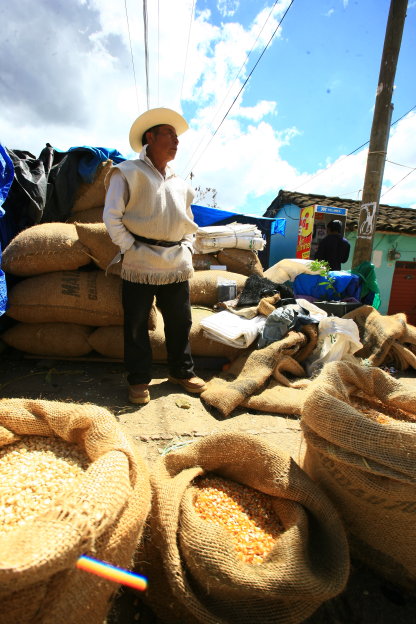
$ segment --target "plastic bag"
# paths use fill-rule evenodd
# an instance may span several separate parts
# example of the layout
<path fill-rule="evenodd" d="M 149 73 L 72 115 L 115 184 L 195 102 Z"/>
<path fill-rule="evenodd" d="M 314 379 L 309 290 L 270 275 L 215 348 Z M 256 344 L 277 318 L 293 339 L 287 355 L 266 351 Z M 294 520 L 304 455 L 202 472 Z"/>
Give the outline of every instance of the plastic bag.
<path fill-rule="evenodd" d="M 318 369 L 328 362 L 346 359 L 364 346 L 360 341 L 358 326 L 353 320 L 331 316 L 322 319 L 319 324 L 319 339 L 317 347 L 307 361 L 305 365 L 308 375 L 312 375 Z"/>

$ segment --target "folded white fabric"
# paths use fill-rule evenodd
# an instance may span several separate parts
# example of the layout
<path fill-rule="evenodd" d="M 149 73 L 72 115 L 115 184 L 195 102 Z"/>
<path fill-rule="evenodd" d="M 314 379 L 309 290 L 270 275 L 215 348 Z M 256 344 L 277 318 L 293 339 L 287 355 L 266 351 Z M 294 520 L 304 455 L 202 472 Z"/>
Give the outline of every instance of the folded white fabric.
<path fill-rule="evenodd" d="M 200 320 L 200 324 L 203 328 L 205 337 L 238 348 L 246 348 L 252 344 L 264 326 L 267 316 L 259 315 L 251 319 L 243 318 L 225 310 Z"/>
<path fill-rule="evenodd" d="M 260 230 L 254 224 L 246 224 L 232 223 L 232 224 L 213 226 L 209 226 L 198 228 L 194 244 L 194 248 L 197 253 L 208 253 L 218 249 L 231 248 L 235 248 L 249 250 L 263 250 L 266 243 Z"/>

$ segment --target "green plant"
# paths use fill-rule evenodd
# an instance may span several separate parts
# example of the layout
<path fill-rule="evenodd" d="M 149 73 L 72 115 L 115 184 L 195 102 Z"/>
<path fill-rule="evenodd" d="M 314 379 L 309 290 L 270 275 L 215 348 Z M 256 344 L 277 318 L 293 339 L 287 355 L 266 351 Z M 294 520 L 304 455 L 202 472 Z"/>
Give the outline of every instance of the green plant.
<path fill-rule="evenodd" d="M 341 294 L 336 290 L 335 285 L 335 278 L 329 274 L 331 269 L 329 264 L 325 261 L 321 260 L 312 260 L 309 267 L 313 272 L 319 271 L 319 275 L 325 278 L 324 281 L 318 283 L 319 286 L 325 286 L 326 290 L 330 292 L 327 293 L 327 300 L 330 300 L 334 298 L 334 295 L 337 299 L 341 299 Z"/>

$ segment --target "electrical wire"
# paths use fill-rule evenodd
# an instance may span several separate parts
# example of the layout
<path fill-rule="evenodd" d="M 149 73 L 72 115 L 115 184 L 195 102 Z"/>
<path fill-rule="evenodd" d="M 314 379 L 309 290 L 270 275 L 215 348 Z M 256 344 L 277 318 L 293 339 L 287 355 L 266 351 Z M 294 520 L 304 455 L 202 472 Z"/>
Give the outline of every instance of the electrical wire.
<path fill-rule="evenodd" d="M 387 159 L 386 158 L 386 162 L 387 162 L 394 165 L 414 170 L 414 167 L 409 166 L 394 162 L 395 161 L 391 161 Z"/>
<path fill-rule="evenodd" d="M 132 66 L 134 79 L 136 98 L 137 102 L 138 112 L 140 112 L 140 109 L 138 93 L 136 76 L 135 69 L 132 47 L 129 22 L 127 7 L 127 3 L 126 0 L 124 0 L 126 16 L 127 26 L 129 41 L 131 56 Z"/>
<path fill-rule="evenodd" d="M 144 35 L 145 57 L 145 65 L 146 85 L 146 89 L 147 111 L 150 107 L 149 101 L 150 103 L 149 82 L 149 65 L 148 42 L 148 19 L 147 4 L 147 0 L 143 0 L 143 15 Z"/>
<path fill-rule="evenodd" d="M 383 197 L 388 193 L 394 188 L 398 185 L 405 179 L 409 176 L 416 171 L 416 168 L 414 168 L 409 172 L 395 184 L 387 189 L 380 197 Z"/>
<path fill-rule="evenodd" d="M 316 178 L 326 173 L 333 167 L 339 164 L 352 155 L 364 147 L 369 144 L 370 141 L 368 140 L 348 154 L 344 156 L 325 169 L 317 173 L 313 176 L 295 188 L 294 192 L 301 188 L 306 184 L 307 184 Z M 416 109 L 416 104 L 408 111 L 392 123 L 391 122 L 390 128 L 396 124 L 409 114 Z"/>
<path fill-rule="evenodd" d="M 273 32 L 270 38 L 250 72 L 234 99 L 220 123 L 213 134 L 210 140 L 196 162 L 194 164 L 189 173 L 185 176 L 185 180 L 188 177 L 192 170 L 197 164 L 209 146 L 215 136 L 219 130 L 225 120 L 229 114 L 235 103 L 248 82 L 266 51 L 273 39 L 277 31 L 280 27 L 282 23 L 293 4 L 295 0 L 291 0 L 290 4 L 285 11 L 277 26 Z"/>
<path fill-rule="evenodd" d="M 192 26 L 194 13 L 195 5 L 195 0 L 193 0 L 193 2 L 190 19 L 189 27 L 188 32 L 188 36 L 186 50 L 182 80 L 180 95 L 180 101 L 182 100 L 182 96 L 184 83 L 187 64 L 189 46 L 191 30 Z"/>

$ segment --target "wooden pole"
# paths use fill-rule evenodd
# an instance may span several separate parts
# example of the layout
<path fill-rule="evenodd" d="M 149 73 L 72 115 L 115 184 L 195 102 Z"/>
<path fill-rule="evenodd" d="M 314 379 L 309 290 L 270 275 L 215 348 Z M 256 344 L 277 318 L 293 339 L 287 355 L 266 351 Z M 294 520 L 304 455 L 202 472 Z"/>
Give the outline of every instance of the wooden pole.
<path fill-rule="evenodd" d="M 391 102 L 397 64 L 401 43 L 407 7 L 407 0 L 391 0 L 380 69 L 369 147 L 362 199 L 359 218 L 357 236 L 352 264 L 353 269 L 365 261 L 371 261 L 372 250 L 384 171 L 393 106 Z"/>

